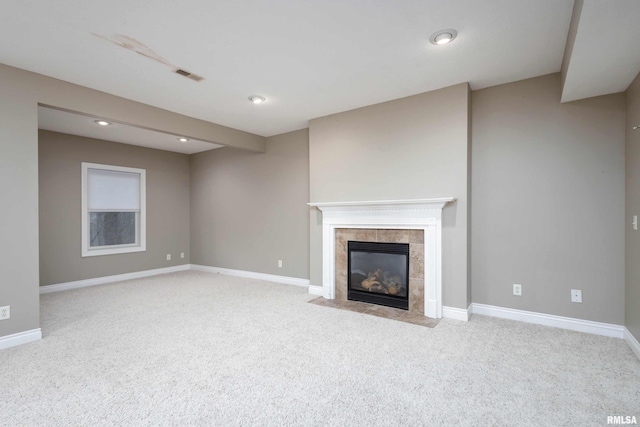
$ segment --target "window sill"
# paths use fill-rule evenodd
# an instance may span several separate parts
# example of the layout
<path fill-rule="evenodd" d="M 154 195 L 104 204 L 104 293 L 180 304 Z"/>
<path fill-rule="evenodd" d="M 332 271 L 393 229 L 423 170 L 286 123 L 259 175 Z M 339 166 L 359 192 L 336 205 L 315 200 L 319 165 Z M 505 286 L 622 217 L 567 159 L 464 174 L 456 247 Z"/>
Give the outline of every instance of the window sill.
<path fill-rule="evenodd" d="M 121 254 L 127 253 L 142 252 L 146 251 L 146 246 L 129 246 L 125 247 L 108 248 L 92 249 L 87 250 L 83 248 L 82 257 L 88 257 L 108 255 Z"/>

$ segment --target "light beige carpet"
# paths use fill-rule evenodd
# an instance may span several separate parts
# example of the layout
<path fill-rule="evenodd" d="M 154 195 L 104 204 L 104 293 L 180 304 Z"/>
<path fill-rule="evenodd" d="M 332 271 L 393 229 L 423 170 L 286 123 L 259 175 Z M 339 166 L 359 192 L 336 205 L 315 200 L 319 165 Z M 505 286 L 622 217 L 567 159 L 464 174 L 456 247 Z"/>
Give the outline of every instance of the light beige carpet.
<path fill-rule="evenodd" d="M 44 340 L 0 351 L 0 426 L 190 425 L 296 425 L 511 426 L 606 426 L 608 415 L 640 415 L 640 363 L 622 340 L 479 316 L 466 323 L 444 319 L 433 329 L 383 318 L 305 303 L 313 298 L 304 288 L 199 272 L 181 273 L 41 295 L 41 321 Z"/>

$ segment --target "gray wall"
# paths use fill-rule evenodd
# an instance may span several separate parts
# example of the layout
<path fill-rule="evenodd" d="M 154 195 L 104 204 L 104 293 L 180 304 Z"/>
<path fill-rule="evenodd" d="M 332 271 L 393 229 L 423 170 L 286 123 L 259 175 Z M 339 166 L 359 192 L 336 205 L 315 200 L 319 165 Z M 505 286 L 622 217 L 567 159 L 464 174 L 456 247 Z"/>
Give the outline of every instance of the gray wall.
<path fill-rule="evenodd" d="M 0 85 L 1 89 L 0 102 L 0 198 L 2 205 L 0 212 L 0 279 L 0 306 L 11 305 L 11 318 L 0 321 L 0 337 L 39 328 L 38 253 L 38 158 L 37 135 L 37 104 L 25 85 L 17 84 L 6 76 L 0 66 Z"/>
<path fill-rule="evenodd" d="M 310 121 L 310 194 L 312 202 L 330 202 L 455 197 L 458 201 L 445 208 L 443 214 L 443 305 L 467 309 L 467 229 L 468 113 L 469 91 L 466 83 L 439 90 L 316 119 Z M 311 220 L 311 280 L 313 285 L 321 285 L 321 214 L 312 208 L 309 213 Z"/>
<path fill-rule="evenodd" d="M 2 90 L 0 101 L 0 189 L 3 207 L 0 211 L 0 240 L 3 244 L 0 249 L 0 305 L 11 305 L 11 318 L 0 322 L 0 337 L 39 328 L 38 193 L 38 152 L 37 107 L 39 103 L 83 113 L 120 122 L 237 147 L 264 152 L 265 138 L 185 116 L 65 82 L 0 64 L 0 86 Z"/>
<path fill-rule="evenodd" d="M 172 266 L 189 263 L 189 160 L 187 155 L 41 130 L 39 134 L 39 164 L 40 284 L 45 285 Z M 147 251 L 141 252 L 81 258 L 81 162 L 89 162 L 146 169 L 147 219 Z M 166 261 L 166 254 L 172 254 L 172 261 Z M 180 252 L 185 253 L 185 259 L 180 258 Z"/>
<path fill-rule="evenodd" d="M 310 251 L 312 284 L 321 284 L 318 212 L 305 208 L 305 202 L 455 196 L 459 202 L 444 211 L 444 304 L 464 308 L 470 298 L 467 286 L 468 216 L 468 90 L 466 84 L 311 121 L 307 176 L 302 161 L 287 150 L 278 156 L 279 139 L 305 140 L 289 134 L 268 139 L 204 122 L 61 81 L 0 65 L 0 192 L 3 202 L 0 224 L 0 305 L 11 305 L 11 319 L 0 322 L 0 337 L 39 327 L 38 158 L 37 103 L 258 151 L 268 145 L 274 150 L 261 155 L 227 148 L 193 157 L 191 185 L 201 193 L 208 191 L 194 174 L 199 173 L 211 183 L 211 217 L 197 219 L 203 231 L 225 242 L 231 237 L 275 241 L 286 223 L 293 243 L 274 247 L 253 249 L 253 241 L 246 242 L 247 255 L 235 247 L 228 257 L 228 248 L 191 240 L 192 249 L 201 248 L 208 259 L 191 258 L 191 262 L 297 277 L 309 277 L 306 248 Z M 615 95 L 560 105 L 560 75 L 555 75 L 473 92 L 472 249 L 473 301 L 614 323 L 622 323 L 624 307 L 623 250 L 624 229 L 624 95 Z M 269 215 L 245 214 L 261 225 L 269 224 L 266 233 L 257 226 L 236 235 L 218 224 L 234 225 L 238 207 L 262 208 L 245 200 L 265 193 L 260 200 L 264 206 L 303 206 L 304 213 L 283 217 L 283 209 L 269 209 Z M 627 236 L 627 326 L 638 337 L 638 276 L 633 264 L 637 258 L 632 237 Z M 638 108 L 638 80 L 628 92 L 630 121 Z M 632 211 L 638 180 L 630 166 L 628 203 Z M 568 291 L 572 286 L 583 290 L 584 304 L 569 304 Z M 628 134 L 629 162 L 636 162 L 637 134 Z M 523 283 L 525 295 L 517 299 L 511 296 L 511 283 Z M 270 173 L 271 162 L 280 165 L 281 176 L 262 182 Z M 235 189 L 246 191 L 246 199 L 224 187 L 225 182 Z M 196 164 L 208 161 L 217 168 L 212 171 Z M 203 206 L 192 207 L 192 222 Z M 302 231 L 311 218 L 311 235 Z M 285 260 L 284 269 L 275 267 L 277 259 Z M 304 159 L 306 147 L 283 143 L 301 150 Z M 239 169 L 224 166 L 226 161 L 235 162 Z M 262 256 L 261 261 L 251 261 L 255 252 Z M 210 224 L 220 213 L 224 220 Z M 281 184 L 286 191 L 275 191 Z"/>
<path fill-rule="evenodd" d="M 629 87 L 626 94 L 627 105 L 626 128 L 626 221 L 624 227 L 625 232 L 626 254 L 625 324 L 628 330 L 634 335 L 636 339 L 640 341 L 640 262 L 640 230 L 636 231 L 632 230 L 632 216 L 637 214 L 640 218 L 640 129 L 632 130 L 633 125 L 640 125 L 640 73 Z"/>
<path fill-rule="evenodd" d="M 473 302 L 616 324 L 622 324 L 624 319 L 624 155 L 625 94 L 610 95 L 560 105 L 561 85 L 560 73 L 536 78 L 476 91 L 472 95 L 472 199 L 472 264 Z M 582 289 L 583 304 L 570 303 L 570 289 Z M 512 296 L 513 283 L 523 284 L 523 296 Z"/>
<path fill-rule="evenodd" d="M 266 153 L 256 153 L 235 149 L 225 148 L 197 154 L 191 156 L 191 262 L 197 264 L 308 279 L 309 275 L 309 230 L 308 209 L 309 196 L 308 129 L 267 138 Z M 283 268 L 277 268 L 277 260 L 283 260 Z"/>

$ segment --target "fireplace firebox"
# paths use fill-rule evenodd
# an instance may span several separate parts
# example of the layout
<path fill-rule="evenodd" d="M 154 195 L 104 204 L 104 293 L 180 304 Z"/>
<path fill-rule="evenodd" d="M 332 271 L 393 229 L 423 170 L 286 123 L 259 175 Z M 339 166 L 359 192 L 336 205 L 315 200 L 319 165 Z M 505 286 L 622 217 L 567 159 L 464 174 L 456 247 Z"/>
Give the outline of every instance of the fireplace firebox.
<path fill-rule="evenodd" d="M 348 282 L 347 299 L 376 304 L 408 310 L 409 300 L 409 244 L 348 241 Z"/>

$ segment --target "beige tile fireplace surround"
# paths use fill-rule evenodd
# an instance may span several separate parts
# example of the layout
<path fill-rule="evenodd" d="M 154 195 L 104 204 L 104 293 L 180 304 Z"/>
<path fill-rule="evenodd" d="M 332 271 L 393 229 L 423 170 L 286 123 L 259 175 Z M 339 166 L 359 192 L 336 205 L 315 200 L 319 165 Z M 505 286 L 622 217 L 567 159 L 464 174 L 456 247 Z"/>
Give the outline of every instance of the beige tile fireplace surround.
<path fill-rule="evenodd" d="M 323 271 L 322 296 L 329 300 L 346 301 L 347 275 L 347 242 L 351 240 L 369 242 L 410 243 L 409 304 L 410 312 L 438 319 L 442 317 L 442 208 L 455 198 L 439 198 L 384 201 L 316 203 L 308 204 L 322 211 L 322 267 Z"/>
<path fill-rule="evenodd" d="M 420 229 L 374 229 L 340 228 L 335 231 L 335 259 L 336 271 L 335 284 L 336 288 L 335 299 L 341 301 L 347 301 L 348 273 L 348 241 L 396 243 L 408 243 L 410 252 L 409 261 L 409 312 L 424 315 L 424 231 Z"/>

